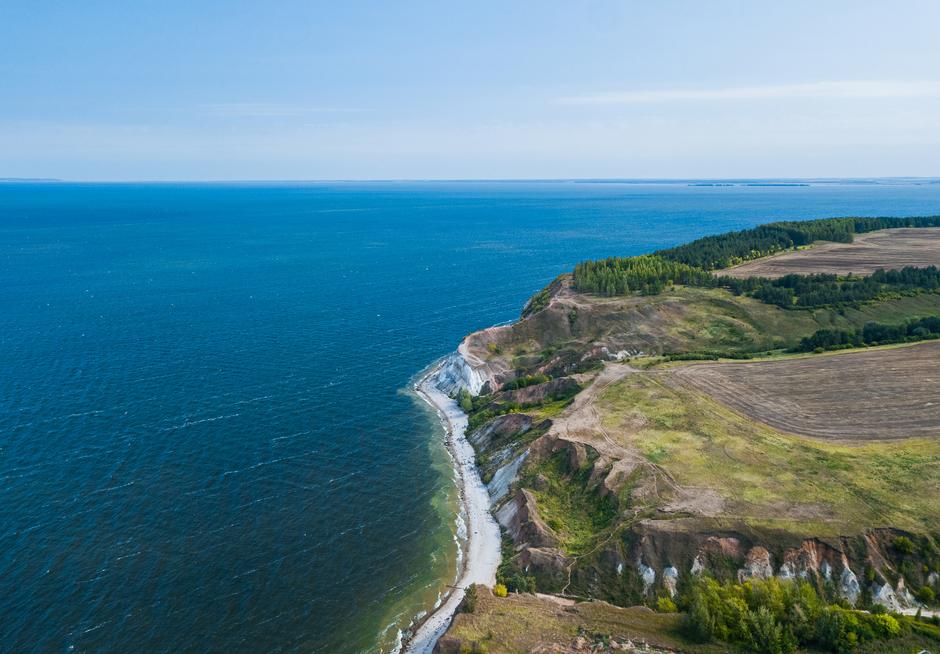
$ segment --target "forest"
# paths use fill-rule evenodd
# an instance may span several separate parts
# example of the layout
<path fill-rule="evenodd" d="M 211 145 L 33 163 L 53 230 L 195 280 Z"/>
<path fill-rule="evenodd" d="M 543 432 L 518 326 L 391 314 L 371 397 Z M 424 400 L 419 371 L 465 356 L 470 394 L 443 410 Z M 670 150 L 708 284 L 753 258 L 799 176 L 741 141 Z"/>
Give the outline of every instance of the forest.
<path fill-rule="evenodd" d="M 931 316 L 912 320 L 896 325 L 869 322 L 861 329 L 853 330 L 824 329 L 816 331 L 813 335 L 803 338 L 792 351 L 799 352 L 806 352 L 843 349 L 885 344 L 909 342 L 940 338 L 940 317 Z"/>
<path fill-rule="evenodd" d="M 853 242 L 853 234 L 900 227 L 940 227 L 940 216 L 896 218 L 891 217 L 869 218 L 857 217 L 778 222 L 739 231 L 701 238 L 686 244 L 653 253 L 663 258 L 706 270 L 720 269 L 793 248 L 808 245 L 816 241 Z"/>
<path fill-rule="evenodd" d="M 576 265 L 574 272 L 574 280 L 578 290 L 609 296 L 623 295 L 634 292 L 650 295 L 660 294 L 666 285 L 679 284 L 694 286 L 713 286 L 717 284 L 715 277 L 707 271 L 686 264 L 668 260 L 656 255 L 642 255 L 628 258 L 612 257 L 604 260 L 583 262 Z"/>
<path fill-rule="evenodd" d="M 940 289 L 940 271 L 935 265 L 924 268 L 906 267 L 897 271 L 879 270 L 868 276 L 849 275 L 841 277 L 833 274 L 787 275 L 773 280 L 757 277 L 742 279 L 723 276 L 717 278 L 716 285 L 726 288 L 736 295 L 747 294 L 765 303 L 778 305 L 784 308 L 807 308 L 856 303 L 875 300 L 887 294 L 927 292 Z"/>
<path fill-rule="evenodd" d="M 703 287 L 723 287 L 737 295 L 746 294 L 762 302 L 786 308 L 811 308 L 873 301 L 889 294 L 929 292 L 940 289 L 940 271 L 934 266 L 923 268 L 906 267 L 898 271 L 879 270 L 868 276 L 821 274 L 790 274 L 777 279 L 754 277 L 741 279 L 715 274 L 710 271 L 820 240 L 851 242 L 853 234 L 891 227 L 923 227 L 940 226 L 940 216 L 906 218 L 842 218 L 795 222 L 779 222 L 737 232 L 702 238 L 685 245 L 651 254 L 631 257 L 615 257 L 578 263 L 574 270 L 574 284 L 579 291 L 607 296 L 615 296 L 636 293 L 655 296 L 673 284 Z"/>
<path fill-rule="evenodd" d="M 792 274 L 775 279 L 756 277 L 742 279 L 725 276 L 716 276 L 704 270 L 663 259 L 656 254 L 627 258 L 613 258 L 579 263 L 574 269 L 574 284 L 579 291 L 607 296 L 625 295 L 636 292 L 647 295 L 655 295 L 675 284 L 702 287 L 719 287 L 727 289 L 736 295 L 745 294 L 765 303 L 787 308 L 810 308 L 857 303 L 875 300 L 890 294 L 929 292 L 940 289 L 940 269 L 934 266 L 923 268 L 906 267 L 898 271 L 879 270 L 868 276 L 821 274 L 802 275 Z"/>

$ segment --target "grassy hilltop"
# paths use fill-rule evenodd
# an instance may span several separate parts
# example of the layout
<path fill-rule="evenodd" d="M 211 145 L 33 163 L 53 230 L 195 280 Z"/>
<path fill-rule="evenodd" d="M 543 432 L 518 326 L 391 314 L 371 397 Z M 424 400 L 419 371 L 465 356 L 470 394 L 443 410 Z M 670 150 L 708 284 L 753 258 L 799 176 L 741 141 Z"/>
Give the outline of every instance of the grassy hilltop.
<path fill-rule="evenodd" d="M 940 637 L 940 630 L 897 613 L 903 609 L 935 610 L 940 585 L 940 379 L 940 243 L 940 217 L 904 219 L 841 219 L 775 224 L 704 239 L 650 255 L 583 263 L 531 299 L 518 323 L 470 335 L 464 346 L 490 372 L 491 380 L 478 397 L 462 396 L 484 479 L 489 482 L 506 540 L 498 580 L 510 590 L 510 598 L 485 597 L 473 615 L 459 616 L 440 647 L 484 651 L 568 651 L 618 649 L 632 638 L 666 650 L 697 651 L 913 651 Z M 574 606 L 514 593 L 546 593 L 578 602 Z M 524 642 L 509 637 L 509 625 L 529 624 Z M 638 605 L 659 610 L 653 614 L 615 608 Z"/>

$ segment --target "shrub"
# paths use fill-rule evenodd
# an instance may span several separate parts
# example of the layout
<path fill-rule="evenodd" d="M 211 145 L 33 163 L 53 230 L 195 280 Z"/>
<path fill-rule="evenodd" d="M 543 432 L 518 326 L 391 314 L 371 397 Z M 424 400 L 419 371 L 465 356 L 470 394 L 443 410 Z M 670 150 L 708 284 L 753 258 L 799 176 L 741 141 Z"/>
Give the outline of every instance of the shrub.
<path fill-rule="evenodd" d="M 496 597 L 503 598 L 507 597 L 508 593 L 508 590 L 506 586 L 500 583 L 498 583 L 494 586 L 493 593 Z"/>
<path fill-rule="evenodd" d="M 670 598 L 666 596 L 662 596 L 657 600 L 656 609 L 658 612 L 665 613 L 674 613 L 678 611 L 678 609 L 674 601 Z"/>
<path fill-rule="evenodd" d="M 891 638 L 899 636 L 901 632 L 901 628 L 896 618 L 887 614 L 870 616 L 869 622 L 877 636 L 883 638 Z"/>
<path fill-rule="evenodd" d="M 686 634 L 700 642 L 719 641 L 734 643 L 763 654 L 792 654 L 799 647 L 807 647 L 813 651 L 847 654 L 863 643 L 899 638 L 905 631 L 905 625 L 917 623 L 875 610 L 870 613 L 836 605 L 825 606 L 812 585 L 804 581 L 783 581 L 779 579 L 752 580 L 742 583 L 729 582 L 721 583 L 706 577 L 692 581 L 680 597 L 680 604 L 689 611 L 682 617 Z"/>
<path fill-rule="evenodd" d="M 460 407 L 463 412 L 468 414 L 473 411 L 473 396 L 465 389 L 460 389 L 457 400 Z"/>
<path fill-rule="evenodd" d="M 715 620 L 711 614 L 707 601 L 701 592 L 694 592 L 689 608 L 689 612 L 685 615 L 683 625 L 686 633 L 694 639 L 700 642 L 709 642 L 715 638 L 717 629 Z"/>
<path fill-rule="evenodd" d="M 466 589 L 461 606 L 462 611 L 466 613 L 474 613 L 476 608 L 478 597 L 477 588 L 476 584 L 472 584 Z"/>
<path fill-rule="evenodd" d="M 817 626 L 817 642 L 827 651 L 835 652 L 839 654 L 850 652 L 857 646 L 858 639 L 853 627 L 858 627 L 858 621 L 854 616 L 842 609 L 831 607 L 821 613 Z"/>
<path fill-rule="evenodd" d="M 762 654 L 792 654 L 796 649 L 795 639 L 789 631 L 784 629 L 782 625 L 777 622 L 772 612 L 767 607 L 761 607 L 756 611 L 749 611 L 747 617 L 746 624 L 749 637 L 748 645 L 756 651 Z"/>
<path fill-rule="evenodd" d="M 906 555 L 913 554 L 915 547 L 914 543 L 906 536 L 897 536 L 892 541 L 892 546 L 898 553 Z"/>
<path fill-rule="evenodd" d="M 918 591 L 917 595 L 917 599 L 921 602 L 925 604 L 932 604 L 935 599 L 935 594 L 932 588 L 926 585 Z"/>

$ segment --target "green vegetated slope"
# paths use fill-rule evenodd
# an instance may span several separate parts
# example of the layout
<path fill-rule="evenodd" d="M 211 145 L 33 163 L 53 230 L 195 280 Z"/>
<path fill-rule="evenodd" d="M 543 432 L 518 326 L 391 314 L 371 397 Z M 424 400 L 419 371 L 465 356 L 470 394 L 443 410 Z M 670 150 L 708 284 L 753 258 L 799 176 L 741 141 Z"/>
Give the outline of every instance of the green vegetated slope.
<path fill-rule="evenodd" d="M 937 499 L 940 439 L 908 439 L 901 441 L 860 443 L 834 442 L 785 434 L 746 418 L 702 394 L 663 382 L 668 375 L 650 372 L 630 375 L 603 392 L 595 405 L 609 434 L 667 471 L 680 486 L 712 489 L 724 502 L 715 517 L 740 520 L 752 527 L 763 527 L 808 536 L 824 537 L 858 533 L 877 524 L 925 534 L 935 529 L 940 522 L 940 503 Z"/>
<path fill-rule="evenodd" d="M 940 226 L 940 217 L 909 219 L 844 219 L 775 224 L 706 239 L 644 257 L 588 262 L 531 298 L 520 323 L 468 342 L 478 355 L 506 371 L 482 397 L 466 400 L 475 434 L 499 424 L 500 430 L 477 445 L 486 481 L 523 452 L 528 453 L 510 493 L 501 502 L 523 506 L 497 578 L 514 592 L 538 591 L 601 599 L 623 607 L 639 603 L 674 611 L 663 598 L 672 593 L 685 616 L 657 616 L 648 642 L 687 651 L 793 651 L 797 644 L 812 651 L 903 652 L 937 642 L 929 626 L 905 618 L 898 633 L 881 633 L 862 619 L 825 613 L 837 635 L 817 633 L 818 621 L 800 637 L 790 614 L 765 615 L 758 605 L 741 607 L 737 635 L 714 633 L 703 639 L 720 645 L 696 644 L 688 623 L 694 592 L 687 575 L 694 556 L 714 540 L 719 549 L 705 557 L 705 575 L 735 584 L 749 546 L 765 546 L 778 567 L 784 555 L 810 542 L 835 565 L 843 552 L 863 580 L 859 607 L 872 607 L 871 588 L 905 579 L 908 588 L 930 606 L 940 592 L 940 441 L 937 437 L 889 441 L 822 440 L 774 429 L 673 378 L 671 369 L 689 359 L 736 359 L 793 357 L 793 352 L 933 338 L 940 304 L 937 269 L 906 269 L 901 276 L 880 272 L 866 278 L 811 274 L 756 281 L 725 279 L 711 271 L 824 239 L 850 242 L 853 234 L 888 227 Z M 534 600 L 488 598 L 476 617 L 460 616 L 448 634 L 457 651 L 525 651 L 590 635 L 599 651 L 611 651 L 608 636 L 637 636 L 634 618 L 622 614 L 601 629 L 584 611 L 587 604 L 571 610 Z M 840 596 L 817 572 L 807 578 L 824 608 Z M 661 573 L 669 564 L 681 567 L 680 585 L 668 592 Z M 659 570 L 654 583 L 645 582 L 637 566 L 640 559 Z M 754 640 L 764 628 L 778 634 Z M 630 359 L 630 364 L 608 362 L 614 357 Z"/>
<path fill-rule="evenodd" d="M 654 355 L 686 355 L 716 355 L 736 357 L 796 348 L 802 340 L 823 329 L 847 331 L 860 330 L 868 323 L 898 324 L 906 319 L 940 315 L 940 292 L 888 296 L 879 301 L 804 309 L 786 309 L 722 289 L 673 286 L 656 295 L 609 299 L 574 293 L 566 287 L 548 307 L 513 327 L 502 336 L 503 354 L 516 374 L 546 373 L 557 376 L 586 369 L 606 357 L 601 351 L 593 352 L 592 346 L 607 347 L 608 352 L 626 350 Z"/>

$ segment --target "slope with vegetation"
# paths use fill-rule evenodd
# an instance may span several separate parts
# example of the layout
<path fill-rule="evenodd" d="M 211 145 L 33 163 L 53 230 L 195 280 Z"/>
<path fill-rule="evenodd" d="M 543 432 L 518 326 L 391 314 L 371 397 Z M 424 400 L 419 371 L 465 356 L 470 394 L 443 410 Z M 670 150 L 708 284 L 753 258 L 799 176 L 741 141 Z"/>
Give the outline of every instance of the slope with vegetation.
<path fill-rule="evenodd" d="M 899 615 L 902 608 L 934 610 L 940 587 L 940 405 L 932 375 L 940 366 L 940 348 L 931 343 L 894 346 L 937 337 L 940 317 L 940 276 L 935 268 L 898 266 L 890 249 L 872 275 L 784 275 L 775 279 L 739 279 L 716 269 L 827 239 L 850 243 L 854 234 L 895 227 L 920 228 L 940 226 L 940 217 L 905 219 L 841 219 L 775 224 L 701 240 L 646 256 L 584 263 L 531 299 L 518 323 L 471 334 L 461 347 L 489 379 L 477 397 L 463 392 L 458 399 L 470 415 L 470 433 L 506 539 L 498 579 L 510 598 L 484 596 L 474 614 L 458 616 L 440 651 L 614 651 L 639 638 L 654 646 L 681 651 L 905 651 L 940 644 L 940 631 L 928 620 Z M 635 604 L 659 610 L 638 623 Z M 592 607 L 604 607 L 605 624 L 595 621 Z M 549 592 L 555 600 L 520 594 Z"/>

